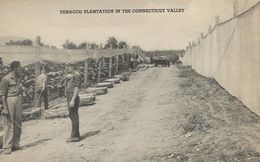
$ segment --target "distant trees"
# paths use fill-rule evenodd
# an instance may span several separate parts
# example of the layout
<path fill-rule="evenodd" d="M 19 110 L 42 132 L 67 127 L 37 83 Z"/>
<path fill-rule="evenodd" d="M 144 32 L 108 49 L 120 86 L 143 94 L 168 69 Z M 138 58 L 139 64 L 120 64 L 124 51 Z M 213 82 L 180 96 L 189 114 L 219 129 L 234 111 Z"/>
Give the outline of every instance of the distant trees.
<path fill-rule="evenodd" d="M 95 43 L 90 43 L 89 45 L 89 49 L 95 49 L 100 48 L 98 47 L 100 46 Z"/>
<path fill-rule="evenodd" d="M 124 41 L 120 41 L 118 44 L 118 48 L 121 49 L 125 48 L 129 48 L 126 42 Z"/>
<path fill-rule="evenodd" d="M 86 43 L 84 41 L 82 44 L 81 42 L 78 46 L 78 49 L 86 49 Z"/>
<path fill-rule="evenodd" d="M 134 45 L 134 47 L 133 45 L 131 49 L 133 49 L 133 50 L 142 52 L 143 50 L 139 47 L 141 46 L 138 46 Z"/>
<path fill-rule="evenodd" d="M 111 38 L 110 36 L 104 45 L 104 48 L 102 44 L 100 46 L 94 42 L 90 43 L 86 42 L 79 43 L 78 45 L 72 41 L 66 40 L 64 44 L 62 44 L 62 47 L 65 49 L 95 49 L 99 48 L 108 49 L 128 49 L 130 48 L 126 41 L 119 41 L 114 37 L 112 36 Z M 34 43 L 29 39 L 25 39 L 23 40 L 19 40 L 13 41 L 15 40 L 11 40 L 5 44 L 8 45 L 26 45 L 30 46 Z M 43 42 L 42 44 L 40 41 L 38 45 L 46 47 L 57 48 L 54 46 L 44 45 Z M 142 49 L 138 46 L 133 46 L 131 49 L 142 51 Z"/>
<path fill-rule="evenodd" d="M 104 46 L 104 47 L 97 45 L 95 42 L 91 43 L 84 42 L 77 45 L 74 43 L 67 40 L 66 41 L 62 46 L 66 49 L 95 49 L 100 48 L 109 49 L 107 48 L 114 49 L 128 49 L 129 47 L 129 45 L 124 41 L 119 41 L 114 37 L 109 37 Z M 133 46 L 132 49 L 143 51 L 142 50 L 139 46 Z"/>
<path fill-rule="evenodd" d="M 118 45 L 117 44 L 118 41 L 117 41 L 115 37 L 109 37 L 106 44 L 105 43 L 105 48 L 109 48 L 116 49 Z"/>
<path fill-rule="evenodd" d="M 11 40 L 5 44 L 8 45 L 32 45 L 32 41 L 30 39 L 27 39 L 23 40 L 19 40 L 15 41 Z"/>
<path fill-rule="evenodd" d="M 63 45 L 62 45 L 64 49 L 96 49 L 100 47 L 95 43 L 94 42 L 92 43 L 88 43 L 84 42 L 79 44 L 78 46 L 74 43 L 67 40 Z"/>
<path fill-rule="evenodd" d="M 124 41 L 119 41 L 119 43 L 115 37 L 109 37 L 106 44 L 105 44 L 104 48 L 106 49 L 107 48 L 118 49 L 129 48 L 129 45 Z"/>
<path fill-rule="evenodd" d="M 65 40 L 67 41 L 62 45 L 64 49 L 77 49 L 77 45 L 74 43 L 69 41 L 69 40 Z"/>

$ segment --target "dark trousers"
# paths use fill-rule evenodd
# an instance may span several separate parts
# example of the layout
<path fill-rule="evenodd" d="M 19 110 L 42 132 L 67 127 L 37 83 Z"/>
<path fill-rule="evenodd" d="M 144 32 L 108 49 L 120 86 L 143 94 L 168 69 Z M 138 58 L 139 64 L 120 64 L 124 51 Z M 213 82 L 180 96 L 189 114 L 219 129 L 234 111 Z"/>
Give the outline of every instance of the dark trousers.
<path fill-rule="evenodd" d="M 40 108 L 41 106 L 41 101 L 43 98 L 44 105 L 44 109 L 47 110 L 48 108 L 48 90 L 46 89 L 42 90 L 38 90 L 40 91 L 36 92 L 36 107 Z"/>
<path fill-rule="evenodd" d="M 69 107 L 69 104 L 73 96 L 73 93 L 68 93 L 66 94 L 67 96 L 67 102 L 69 111 L 69 115 L 71 120 L 72 127 L 71 132 L 71 138 L 80 138 L 79 127 L 79 116 L 78 112 L 79 102 L 79 96 L 76 97 L 75 102 L 75 106 L 73 107 Z"/>

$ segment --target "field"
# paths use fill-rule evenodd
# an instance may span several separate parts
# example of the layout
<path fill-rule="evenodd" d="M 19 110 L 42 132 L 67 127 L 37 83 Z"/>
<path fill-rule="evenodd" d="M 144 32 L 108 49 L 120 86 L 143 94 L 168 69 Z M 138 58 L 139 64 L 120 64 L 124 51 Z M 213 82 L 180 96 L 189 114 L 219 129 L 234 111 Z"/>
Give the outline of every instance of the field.
<path fill-rule="evenodd" d="M 98 96 L 97 100 L 95 105 L 80 108 L 80 128 L 82 140 L 76 143 L 66 143 L 65 141 L 70 133 L 70 120 L 67 118 L 63 118 L 48 120 L 43 119 L 24 122 L 21 143 L 23 150 L 17 151 L 7 156 L 0 154 L 1 161 L 16 161 L 18 158 L 20 162 L 35 161 L 55 161 L 59 162 L 74 161 L 189 161 L 251 161 L 260 161 L 260 117 L 253 113 L 236 98 L 232 96 L 226 91 L 213 79 L 206 78 L 199 75 L 188 67 L 178 66 L 169 67 L 152 67 L 144 71 L 139 71 L 133 74 L 128 82 L 123 82 L 111 89 L 107 95 Z"/>

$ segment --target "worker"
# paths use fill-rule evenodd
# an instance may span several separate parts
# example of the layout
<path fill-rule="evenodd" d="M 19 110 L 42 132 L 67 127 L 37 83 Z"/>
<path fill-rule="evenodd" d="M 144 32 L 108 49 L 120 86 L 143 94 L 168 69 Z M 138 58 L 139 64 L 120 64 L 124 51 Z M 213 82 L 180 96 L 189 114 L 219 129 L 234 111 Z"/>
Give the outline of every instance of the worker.
<path fill-rule="evenodd" d="M 79 124 L 79 117 L 78 110 L 80 98 L 79 97 L 79 91 L 81 83 L 80 73 L 76 71 L 76 64 L 75 64 L 71 62 L 67 64 L 67 71 L 68 73 L 65 78 L 65 92 L 67 100 L 68 110 L 69 108 L 69 114 L 71 121 L 72 126 L 71 133 L 70 137 L 67 140 L 67 142 L 75 142 L 80 141 Z"/>
<path fill-rule="evenodd" d="M 40 108 L 41 108 L 41 101 L 43 98 L 44 105 L 44 109 L 47 110 L 48 108 L 48 84 L 47 67 L 48 66 L 44 65 L 42 66 L 41 67 L 41 74 L 37 77 L 35 86 L 36 92 L 36 94 L 35 99 L 36 103 L 35 107 Z"/>
<path fill-rule="evenodd" d="M 4 116 L 4 129 L 3 142 L 4 154 L 10 154 L 12 151 L 20 149 L 19 143 L 21 135 L 22 125 L 22 118 L 21 120 L 22 112 L 22 88 L 20 84 L 22 70 L 21 65 L 19 61 L 13 61 L 10 65 L 11 72 L 5 76 L 2 80 L 0 84 L 0 94 L 2 101 L 3 105 L 3 109 L 2 113 Z"/>

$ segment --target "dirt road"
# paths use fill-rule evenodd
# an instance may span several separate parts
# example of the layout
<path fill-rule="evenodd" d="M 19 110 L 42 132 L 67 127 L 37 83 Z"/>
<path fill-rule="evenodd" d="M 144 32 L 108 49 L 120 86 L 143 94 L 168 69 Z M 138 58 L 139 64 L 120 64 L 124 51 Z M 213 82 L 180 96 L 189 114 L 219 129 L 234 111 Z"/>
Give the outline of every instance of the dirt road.
<path fill-rule="evenodd" d="M 9 155 L 0 154 L 0 161 L 17 161 L 21 162 L 36 161 L 55 161 L 59 162 L 80 161 L 184 161 L 260 161 L 260 118 L 243 106 L 240 101 L 230 95 L 213 80 L 202 77 L 186 68 L 178 68 L 173 66 L 169 68 L 163 67 L 151 68 L 145 71 L 140 71 L 132 75 L 130 81 L 115 86 L 107 95 L 99 96 L 96 104 L 91 106 L 80 108 L 80 129 L 82 140 L 76 143 L 67 143 L 65 142 L 70 133 L 70 120 L 67 118 L 48 120 L 37 120 L 24 123 L 21 144 L 24 148 Z"/>

